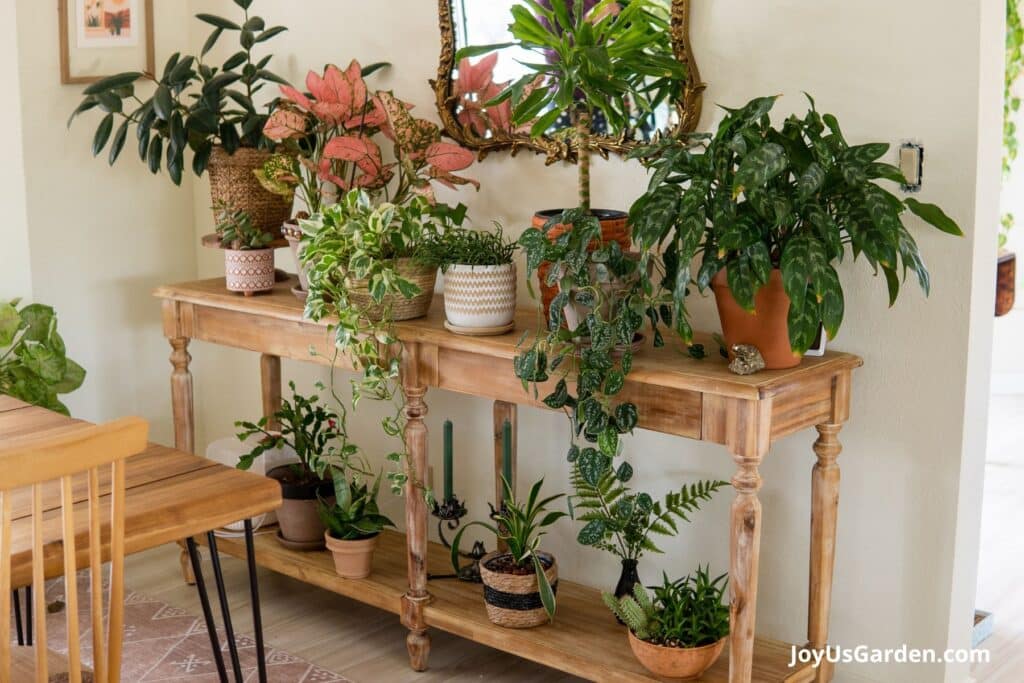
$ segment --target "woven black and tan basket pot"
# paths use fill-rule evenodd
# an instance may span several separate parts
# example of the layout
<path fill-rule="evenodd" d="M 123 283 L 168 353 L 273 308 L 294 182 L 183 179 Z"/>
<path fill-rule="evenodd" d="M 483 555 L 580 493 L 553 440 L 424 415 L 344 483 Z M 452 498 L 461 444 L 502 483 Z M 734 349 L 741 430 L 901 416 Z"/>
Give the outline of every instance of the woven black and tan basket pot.
<path fill-rule="evenodd" d="M 509 628 L 531 628 L 548 622 L 549 618 L 542 604 L 536 575 L 532 572 L 524 575 L 518 575 L 496 572 L 488 567 L 498 557 L 509 554 L 495 551 L 488 554 L 480 561 L 480 570 L 484 588 L 484 595 L 488 617 L 494 624 Z M 545 572 L 553 591 L 557 594 L 557 564 L 554 557 L 548 553 L 538 552 L 543 562 L 551 561 Z"/>

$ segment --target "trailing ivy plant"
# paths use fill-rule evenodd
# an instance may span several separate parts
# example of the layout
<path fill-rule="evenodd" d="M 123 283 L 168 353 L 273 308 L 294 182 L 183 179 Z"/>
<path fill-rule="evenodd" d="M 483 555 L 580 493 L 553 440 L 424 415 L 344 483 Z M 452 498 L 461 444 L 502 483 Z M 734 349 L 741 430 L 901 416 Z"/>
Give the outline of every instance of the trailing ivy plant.
<path fill-rule="evenodd" d="M 755 293 L 768 281 L 772 270 L 779 267 L 790 304 L 788 327 L 793 351 L 803 353 L 813 342 L 822 323 L 831 339 L 841 326 L 845 299 L 834 264 L 842 260 L 848 248 L 885 276 L 892 306 L 908 273 L 913 271 L 926 295 L 930 288 L 930 277 L 916 243 L 902 218 L 908 210 L 939 230 L 961 236 L 960 227 L 937 206 L 897 196 L 879 185 L 879 181 L 906 182 L 898 168 L 880 161 L 890 147 L 885 143 L 849 145 L 835 116 L 819 113 L 809 95 L 810 109 L 803 117 L 792 115 L 777 129 L 768 117 L 777 97 L 758 97 L 739 109 L 729 109 L 715 134 L 663 140 L 637 151 L 652 172 L 649 189 L 630 209 L 634 238 L 643 252 L 664 249 L 666 268 L 665 288 L 672 293 L 673 306 L 660 318 L 688 342 L 692 336 L 684 301 L 692 278 L 691 260 L 702 257 L 695 279 L 699 290 L 706 290 L 715 274 L 726 267 L 728 284 L 739 305 L 753 312 Z"/>
<path fill-rule="evenodd" d="M 0 393 L 67 415 L 69 410 L 57 397 L 79 389 L 87 373 L 78 363 L 67 357 L 65 344 L 57 330 L 57 317 L 53 308 L 42 304 L 29 304 L 19 308 L 20 298 L 7 301 L 0 301 Z"/>
<path fill-rule="evenodd" d="M 1004 81 L 1003 151 L 1002 166 L 1004 182 L 1008 177 L 1018 154 L 1018 136 L 1015 118 L 1020 110 L 1021 99 L 1013 90 L 1016 83 L 1024 71 L 1024 25 L 1021 20 L 1018 0 L 1006 0 L 1006 61 Z M 1006 212 L 1002 218 L 1002 229 L 999 235 L 999 248 L 1005 247 L 1008 239 L 1008 233 L 1014 224 L 1014 216 Z"/>
<path fill-rule="evenodd" d="M 69 118 L 68 125 L 81 113 L 97 108 L 104 113 L 94 134 L 92 145 L 93 156 L 98 156 L 110 143 L 107 159 L 112 166 L 126 145 L 129 131 L 135 129 L 140 158 L 155 175 L 163 165 L 176 186 L 182 182 L 186 148 L 192 151 L 192 168 L 197 177 L 203 174 L 215 145 L 220 145 L 231 155 L 240 147 L 269 148 L 272 143 L 262 134 L 272 103 L 263 112 L 253 99 L 268 82 L 285 84 L 284 80 L 266 68 L 273 55 L 256 56 L 253 49 L 285 31 L 283 26 L 268 27 L 263 17 L 249 14 L 252 0 L 233 0 L 242 12 L 237 21 L 210 14 L 199 13 L 195 17 L 213 28 L 198 57 L 173 53 L 160 74 L 134 71 L 121 73 L 101 79 L 84 89 L 84 98 Z M 236 34 L 239 48 L 217 68 L 202 61 L 225 32 Z M 136 86 L 149 82 L 154 88 L 151 95 L 141 95 Z"/>

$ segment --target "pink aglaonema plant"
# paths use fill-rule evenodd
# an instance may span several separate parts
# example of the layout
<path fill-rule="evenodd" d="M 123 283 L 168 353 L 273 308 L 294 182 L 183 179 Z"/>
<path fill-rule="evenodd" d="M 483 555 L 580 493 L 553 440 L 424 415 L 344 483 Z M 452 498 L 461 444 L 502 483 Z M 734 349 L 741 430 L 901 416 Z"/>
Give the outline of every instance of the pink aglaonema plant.
<path fill-rule="evenodd" d="M 361 65 L 354 59 L 344 71 L 330 64 L 321 75 L 311 71 L 306 78 L 307 94 L 287 85 L 281 85 L 282 97 L 264 127 L 264 135 L 282 145 L 298 161 L 301 177 L 298 190 L 311 213 L 318 213 L 322 207 L 324 192 L 330 183 L 342 192 L 359 189 L 382 195 L 386 200 L 399 205 L 418 193 L 434 201 L 432 182 L 438 182 L 450 187 L 469 183 L 479 187 L 475 181 L 455 176 L 454 172 L 467 168 L 475 159 L 474 153 L 453 144 L 442 142 L 440 130 L 434 123 L 411 116 L 412 106 L 386 91 L 370 91 L 365 82 Z M 379 142 L 380 137 L 390 140 L 393 146 L 391 158 L 386 160 Z"/>
<path fill-rule="evenodd" d="M 484 57 L 475 64 L 467 57 L 459 61 L 458 76 L 454 84 L 454 94 L 458 101 L 457 118 L 461 125 L 472 129 L 477 135 L 484 137 L 491 133 L 512 132 L 513 128 L 511 120 L 511 102 L 507 100 L 495 105 L 485 106 L 487 102 L 493 99 L 507 87 L 508 83 L 494 83 L 493 72 L 499 56 L 496 52 Z"/>

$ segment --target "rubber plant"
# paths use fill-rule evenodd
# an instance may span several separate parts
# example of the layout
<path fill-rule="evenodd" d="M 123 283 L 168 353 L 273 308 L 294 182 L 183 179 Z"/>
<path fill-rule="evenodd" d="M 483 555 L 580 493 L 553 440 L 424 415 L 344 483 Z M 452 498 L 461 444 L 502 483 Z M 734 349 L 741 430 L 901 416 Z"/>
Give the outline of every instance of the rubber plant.
<path fill-rule="evenodd" d="M 93 136 L 92 150 L 95 157 L 109 147 L 106 160 L 113 166 L 127 144 L 129 131 L 135 129 L 139 156 L 154 175 L 164 166 L 175 185 L 181 185 L 186 150 L 192 150 L 191 168 L 198 177 L 204 173 L 214 147 L 220 144 L 230 155 L 241 147 L 269 148 L 272 144 L 262 133 L 270 110 L 262 111 L 256 97 L 267 83 L 284 83 L 283 79 L 267 69 L 273 55 L 256 56 L 254 49 L 286 30 L 283 26 L 268 27 L 264 19 L 249 12 L 253 0 L 232 0 L 241 11 L 238 21 L 206 13 L 197 14 L 196 18 L 213 28 L 198 57 L 173 53 L 160 74 L 134 71 L 121 73 L 101 79 L 85 88 L 84 97 L 69 119 L 68 126 L 80 114 L 95 108 L 104 112 Z M 225 33 L 237 35 L 238 47 L 219 67 L 208 64 L 203 60 Z"/>
<path fill-rule="evenodd" d="M 906 182 L 897 167 L 880 161 L 890 148 L 887 143 L 848 144 L 835 115 L 818 113 L 812 98 L 805 116 L 790 115 L 779 128 L 768 118 L 777 96 L 756 98 L 739 109 L 730 109 L 714 134 L 663 140 L 635 152 L 652 171 L 649 188 L 630 209 L 635 239 L 644 254 L 663 249 L 667 273 L 663 285 L 673 296 L 660 319 L 688 342 L 693 337 L 684 301 L 692 281 L 704 292 L 717 272 L 727 268 L 728 286 L 739 305 L 753 312 L 755 295 L 778 267 L 789 302 L 788 332 L 793 351 L 801 354 L 809 348 L 823 323 L 829 338 L 835 337 L 844 316 L 844 297 L 836 267 L 848 250 L 884 275 L 892 306 L 908 273 L 913 273 L 927 295 L 931 280 L 915 240 L 904 221 L 908 211 L 942 232 L 962 236 L 961 228 L 936 205 L 897 196 L 880 185 L 880 181 Z M 701 260 L 696 273 L 690 270 L 695 256 Z"/>
<path fill-rule="evenodd" d="M 57 315 L 52 307 L 41 304 L 20 305 L 20 299 L 0 301 L 0 393 L 68 416 L 69 412 L 58 396 L 79 389 L 85 378 L 87 372 L 75 361 L 67 357 L 65 344 L 57 330 Z"/>

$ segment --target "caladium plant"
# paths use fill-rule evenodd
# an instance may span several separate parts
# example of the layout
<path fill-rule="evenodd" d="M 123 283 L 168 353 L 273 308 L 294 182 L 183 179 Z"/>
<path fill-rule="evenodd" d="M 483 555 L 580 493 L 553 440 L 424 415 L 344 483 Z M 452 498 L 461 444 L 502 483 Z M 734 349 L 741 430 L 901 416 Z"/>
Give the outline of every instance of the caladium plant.
<path fill-rule="evenodd" d="M 386 91 L 370 91 L 364 78 L 384 65 L 376 64 L 365 67 L 353 60 L 345 70 L 329 64 L 322 75 L 312 71 L 306 77 L 306 94 L 289 85 L 280 86 L 282 96 L 263 129 L 264 135 L 278 143 L 295 159 L 298 189 L 311 214 L 319 213 L 327 183 L 344 193 L 353 190 L 363 190 L 390 203 L 405 204 L 416 194 L 434 201 L 432 182 L 436 181 L 450 187 L 467 184 L 479 185 L 475 181 L 453 175 L 473 164 L 474 153 L 455 144 L 442 142 L 439 127 L 428 121 L 413 117 L 409 112 L 412 106 Z M 393 160 L 386 161 L 381 146 L 382 139 L 393 143 Z"/>

